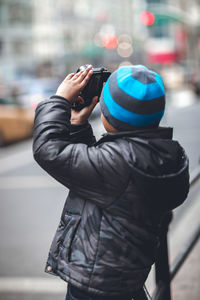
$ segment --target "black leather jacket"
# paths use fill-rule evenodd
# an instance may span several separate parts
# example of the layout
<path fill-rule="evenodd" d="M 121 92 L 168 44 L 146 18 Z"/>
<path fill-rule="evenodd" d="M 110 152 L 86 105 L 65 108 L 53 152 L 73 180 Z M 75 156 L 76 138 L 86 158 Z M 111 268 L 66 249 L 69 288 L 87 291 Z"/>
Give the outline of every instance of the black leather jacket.
<path fill-rule="evenodd" d="M 94 136 L 90 125 L 70 126 L 70 116 L 71 104 L 63 98 L 55 96 L 38 104 L 35 117 L 33 150 L 34 157 L 40 166 L 58 181 L 70 190 L 62 213 L 61 220 L 52 243 L 46 267 L 47 272 L 59 276 L 73 285 L 88 292 L 105 295 L 118 295 L 137 290 L 143 285 L 154 261 L 158 240 L 157 235 L 159 223 L 163 213 L 178 206 L 186 199 L 189 187 L 188 160 L 184 151 L 177 141 L 172 141 L 172 128 L 160 128 L 130 132 L 120 132 L 106 135 L 94 145 Z"/>

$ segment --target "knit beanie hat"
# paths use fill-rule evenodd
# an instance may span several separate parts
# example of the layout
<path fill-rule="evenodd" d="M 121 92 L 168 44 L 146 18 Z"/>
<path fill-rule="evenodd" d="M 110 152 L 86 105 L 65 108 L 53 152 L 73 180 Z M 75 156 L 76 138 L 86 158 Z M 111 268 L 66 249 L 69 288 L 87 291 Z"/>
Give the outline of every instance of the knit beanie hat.
<path fill-rule="evenodd" d="M 115 128 L 121 131 L 130 130 L 134 130 L 138 127 L 152 127 L 158 125 L 164 113 L 165 105 L 165 92 L 163 82 L 160 76 L 146 67 L 141 65 L 137 65 L 133 66 L 125 66 L 120 68 L 111 74 L 104 87 L 100 99 L 101 111 L 108 122 Z"/>

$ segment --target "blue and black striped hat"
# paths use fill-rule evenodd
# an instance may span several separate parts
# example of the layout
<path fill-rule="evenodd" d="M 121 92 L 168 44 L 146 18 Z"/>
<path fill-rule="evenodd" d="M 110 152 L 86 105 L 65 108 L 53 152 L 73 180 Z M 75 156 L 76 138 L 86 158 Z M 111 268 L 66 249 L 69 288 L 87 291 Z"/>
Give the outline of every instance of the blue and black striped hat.
<path fill-rule="evenodd" d="M 156 73 L 141 65 L 136 65 L 134 66 L 126 66 L 120 68 L 111 74 L 105 85 L 101 95 L 100 101 L 101 111 L 108 122 L 115 128 L 119 130 L 134 130 L 139 127 L 152 127 L 158 125 L 164 113 L 165 105 L 165 92 L 162 78 Z"/>

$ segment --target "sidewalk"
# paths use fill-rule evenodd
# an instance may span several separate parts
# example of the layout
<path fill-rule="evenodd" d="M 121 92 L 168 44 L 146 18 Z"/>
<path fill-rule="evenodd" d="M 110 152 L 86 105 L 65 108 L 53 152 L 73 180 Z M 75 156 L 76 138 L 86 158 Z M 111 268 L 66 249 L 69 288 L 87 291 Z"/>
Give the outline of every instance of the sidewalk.
<path fill-rule="evenodd" d="M 195 246 L 195 247 L 188 257 L 180 270 L 177 274 L 173 282 L 171 287 L 172 293 L 172 299 L 175 300 L 199 300 L 200 298 L 200 241 L 198 241 L 198 242 Z"/>
<path fill-rule="evenodd" d="M 188 200 L 184 204 L 184 205 L 176 210 L 174 220 L 170 226 L 169 241 L 169 246 L 170 263 L 171 263 L 182 249 L 185 244 L 189 241 L 193 233 L 195 232 L 199 225 L 200 220 L 199 216 L 200 212 L 200 184 L 198 181 L 190 190 Z M 172 298 L 174 300 L 200 300 L 200 239 L 190 253 L 181 267 L 171 284 Z"/>
<path fill-rule="evenodd" d="M 172 222 L 169 227 L 168 238 L 169 261 L 170 265 L 171 265 L 191 238 L 194 233 L 199 226 L 200 218 L 200 182 L 197 182 L 190 190 L 189 196 L 186 202 L 181 206 L 175 210 Z M 200 239 L 192 250 L 179 270 L 171 283 L 171 295 L 173 300 L 200 300 Z M 153 267 L 151 272 L 147 280 L 146 285 L 150 293 L 152 294 L 155 288 L 155 271 Z"/>

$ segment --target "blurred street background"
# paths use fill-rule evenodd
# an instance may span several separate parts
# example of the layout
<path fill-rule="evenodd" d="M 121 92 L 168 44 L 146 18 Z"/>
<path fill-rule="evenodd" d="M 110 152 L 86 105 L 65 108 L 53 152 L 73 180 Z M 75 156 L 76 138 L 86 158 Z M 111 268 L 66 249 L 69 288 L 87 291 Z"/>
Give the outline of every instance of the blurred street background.
<path fill-rule="evenodd" d="M 143 64 L 160 73 L 163 78 L 167 96 L 166 113 L 161 125 L 174 127 L 174 138 L 179 140 L 185 149 L 190 159 L 190 172 L 192 173 L 200 162 L 200 13 L 200 0 L 79 0 L 0 0 L 0 168 L 0 300 L 64 300 L 67 284 L 43 272 L 50 245 L 58 223 L 63 205 L 68 191 L 45 173 L 34 161 L 32 155 L 32 132 L 35 108 L 40 101 L 54 94 L 59 84 L 69 72 L 75 72 L 82 64 L 91 64 L 96 67 L 104 66 L 111 72 L 123 65 Z M 200 184 L 197 183 L 189 195 L 187 202 L 175 212 L 175 216 L 170 228 L 170 263 L 174 259 L 199 223 L 200 207 Z M 172 292 L 175 299 L 200 300 L 200 289 L 199 244 L 195 251 L 174 282 Z M 98 104 L 90 119 L 95 133 L 98 139 L 104 131 L 100 122 L 100 112 Z M 154 289 L 153 271 L 147 281 L 150 292 Z"/>

